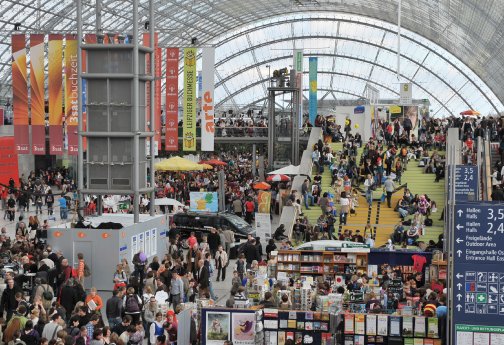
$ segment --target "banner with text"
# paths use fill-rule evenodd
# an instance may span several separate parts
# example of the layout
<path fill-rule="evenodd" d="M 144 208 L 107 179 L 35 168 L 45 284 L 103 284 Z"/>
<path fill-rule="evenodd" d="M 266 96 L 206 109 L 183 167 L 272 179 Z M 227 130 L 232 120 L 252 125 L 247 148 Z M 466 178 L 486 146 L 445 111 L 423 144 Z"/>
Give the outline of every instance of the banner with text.
<path fill-rule="evenodd" d="M 78 119 L 78 95 L 79 97 L 77 70 L 77 59 L 78 49 L 77 40 L 75 35 L 66 35 L 65 58 L 65 121 L 68 144 L 68 155 L 77 155 L 78 151 L 78 137 L 77 133 Z"/>
<path fill-rule="evenodd" d="M 18 179 L 19 175 L 18 168 L 18 157 L 15 146 L 15 140 L 13 136 L 5 136 L 0 138 L 0 183 L 7 185 L 9 184 L 9 180 L 12 176 L 15 182 L 15 185 L 18 185 Z"/>
<path fill-rule="evenodd" d="M 46 155 L 45 129 L 45 103 L 44 56 L 44 34 L 30 34 L 30 82 L 31 104 L 31 117 L 32 151 L 33 155 Z"/>
<path fill-rule="evenodd" d="M 318 90 L 317 81 L 318 57 L 310 57 L 309 60 L 309 118 L 310 122 L 314 127 L 317 114 L 317 88 Z"/>
<path fill-rule="evenodd" d="M 48 53 L 48 79 L 49 101 L 49 120 L 50 154 L 59 155 L 63 155 L 63 119 L 62 114 L 63 110 L 62 93 L 62 40 L 63 36 L 59 34 L 49 34 Z"/>
<path fill-rule="evenodd" d="M 14 124 L 14 134 L 16 150 L 18 154 L 27 154 L 30 152 L 29 143 L 28 99 L 27 72 L 25 34 L 16 34 L 12 36 L 12 78 L 13 100 Z"/>
<path fill-rule="evenodd" d="M 196 151 L 196 58 L 197 48 L 184 48 L 184 86 L 183 133 L 183 151 Z"/>
<path fill-rule="evenodd" d="M 166 95 L 165 102 L 166 106 L 165 115 L 165 151 L 178 151 L 178 84 L 179 72 L 178 68 L 179 64 L 179 48 L 167 48 L 166 53 Z"/>
<path fill-rule="evenodd" d="M 298 96 L 296 100 L 296 105 L 298 113 L 299 124 L 299 128 L 302 128 L 303 124 L 303 87 L 302 83 L 303 79 L 303 61 L 304 55 L 302 49 L 295 49 L 293 59 L 293 65 L 296 72 L 296 86 L 299 91 Z"/>
<path fill-rule="evenodd" d="M 215 48 L 203 48 L 202 53 L 202 63 L 203 67 L 202 74 L 202 93 L 201 100 L 202 98 L 201 137 L 201 151 L 214 151 L 214 142 L 215 140 L 214 135 L 215 131 L 214 124 L 214 86 L 215 64 Z"/>
<path fill-rule="evenodd" d="M 145 113 L 146 123 L 149 123 L 151 121 L 150 116 L 151 97 L 150 94 L 151 93 L 150 82 L 147 82 L 145 87 L 146 91 L 146 102 Z M 151 59 L 148 53 L 145 58 L 146 68 L 146 74 L 151 76 Z M 143 45 L 150 48 L 150 33 L 143 33 Z M 158 33 L 154 33 L 154 50 L 156 50 L 158 43 Z M 154 65 L 154 70 L 156 67 Z M 154 104 L 156 101 L 154 99 Z M 156 116 L 156 113 L 153 115 Z"/>

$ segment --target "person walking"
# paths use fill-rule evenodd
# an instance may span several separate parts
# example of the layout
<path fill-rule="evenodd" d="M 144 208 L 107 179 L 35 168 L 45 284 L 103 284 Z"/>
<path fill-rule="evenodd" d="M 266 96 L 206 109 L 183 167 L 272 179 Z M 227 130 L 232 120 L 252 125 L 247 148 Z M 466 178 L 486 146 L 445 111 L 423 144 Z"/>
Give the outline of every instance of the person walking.
<path fill-rule="evenodd" d="M 225 228 L 223 231 L 224 237 L 225 235 L 225 240 L 224 247 L 226 252 L 229 258 L 231 246 L 233 246 L 235 242 L 235 236 L 234 232 L 230 229 L 229 228 Z"/>
<path fill-rule="evenodd" d="M 388 176 L 384 184 L 384 192 L 386 192 L 387 205 L 390 209 L 391 207 L 391 198 L 393 193 L 395 189 L 395 185 L 391 176 Z"/>
<path fill-rule="evenodd" d="M 106 302 L 106 315 L 110 328 L 113 329 L 121 323 L 122 319 L 121 317 L 123 308 L 123 304 L 121 298 L 123 293 L 119 290 L 114 290 L 112 296 Z"/>
<path fill-rule="evenodd" d="M 369 207 L 372 207 L 373 192 L 375 188 L 376 184 L 375 184 L 371 174 L 368 174 L 366 180 L 365 179 L 364 185 L 366 188 L 366 199 L 368 203 Z"/>
<path fill-rule="evenodd" d="M 255 208 L 255 203 L 254 203 L 252 198 L 249 197 L 247 201 L 245 203 L 245 210 L 246 214 L 245 215 L 245 220 L 248 222 L 246 223 L 252 224 Z"/>
<path fill-rule="evenodd" d="M 170 298 L 172 305 L 174 311 L 176 311 L 177 306 L 183 301 L 184 301 L 184 286 L 183 281 L 178 273 L 179 272 L 172 272 L 172 277 L 170 289 Z"/>
<path fill-rule="evenodd" d="M 226 269 L 228 262 L 228 258 L 227 254 L 224 250 L 222 245 L 219 245 L 218 249 L 215 255 L 215 260 L 217 271 L 217 276 L 216 281 L 219 282 L 220 280 L 224 281 L 225 279 L 226 273 Z"/>
<path fill-rule="evenodd" d="M 311 193 L 311 189 L 310 187 L 309 180 L 307 179 L 305 179 L 302 185 L 301 190 L 304 201 L 305 207 L 308 211 L 309 209 L 308 199 L 309 201 L 310 199 L 310 206 L 313 206 L 314 204 L 314 199 Z"/>
<path fill-rule="evenodd" d="M 62 194 L 61 196 L 58 200 L 60 209 L 60 216 L 61 220 L 66 220 L 68 215 L 67 204 L 67 200 Z"/>

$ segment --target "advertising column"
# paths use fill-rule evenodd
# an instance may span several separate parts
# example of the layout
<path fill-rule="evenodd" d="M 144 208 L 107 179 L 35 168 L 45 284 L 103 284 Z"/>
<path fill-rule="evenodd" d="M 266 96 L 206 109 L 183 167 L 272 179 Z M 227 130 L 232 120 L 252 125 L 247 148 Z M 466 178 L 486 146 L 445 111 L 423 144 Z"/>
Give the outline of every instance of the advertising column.
<path fill-rule="evenodd" d="M 167 48 L 166 53 L 166 96 L 165 137 L 165 151 L 178 151 L 178 78 L 179 74 L 178 70 L 179 62 L 179 48 Z"/>
<path fill-rule="evenodd" d="M 45 104 L 44 69 L 44 34 L 30 34 L 30 75 L 31 109 L 32 150 L 33 155 L 46 155 L 45 129 Z"/>
<path fill-rule="evenodd" d="M 214 135 L 215 131 L 214 116 L 214 86 L 215 64 L 215 48 L 203 48 L 202 55 L 202 63 L 203 67 L 202 76 L 202 93 L 201 100 L 202 98 L 201 137 L 201 151 L 214 151 Z"/>
<path fill-rule="evenodd" d="M 62 35 L 58 34 L 50 34 L 48 50 L 49 54 L 48 69 L 49 109 L 50 154 L 57 155 L 63 155 L 63 120 L 62 113 L 63 111 L 62 96 Z"/>
<path fill-rule="evenodd" d="M 68 155 L 77 155 L 78 151 L 78 138 L 77 134 L 78 118 L 78 98 L 79 92 L 78 88 L 77 67 L 77 40 L 75 35 L 66 35 L 65 58 L 65 120 L 68 145 Z"/>
<path fill-rule="evenodd" d="M 184 48 L 184 107 L 183 111 L 184 115 L 183 120 L 183 151 L 196 151 L 196 48 Z"/>
<path fill-rule="evenodd" d="M 25 34 L 12 35 L 12 79 L 13 99 L 15 146 L 18 154 L 27 154 L 30 152 L 29 143 L 28 98 L 27 75 L 26 53 Z"/>
<path fill-rule="evenodd" d="M 317 88 L 318 90 L 317 81 L 318 57 L 310 57 L 309 60 L 309 118 L 310 122 L 314 127 L 315 123 L 315 119 L 317 115 Z"/>

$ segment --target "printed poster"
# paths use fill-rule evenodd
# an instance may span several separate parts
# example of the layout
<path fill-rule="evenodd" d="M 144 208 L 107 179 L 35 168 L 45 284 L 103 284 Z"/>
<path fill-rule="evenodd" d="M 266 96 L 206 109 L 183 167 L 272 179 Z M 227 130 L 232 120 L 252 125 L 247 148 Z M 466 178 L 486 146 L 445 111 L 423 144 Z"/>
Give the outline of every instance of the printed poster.
<path fill-rule="evenodd" d="M 214 134 L 215 130 L 214 117 L 214 86 L 215 64 L 215 48 L 211 47 L 206 47 L 202 49 L 202 62 L 203 66 L 202 75 L 202 94 L 200 94 L 201 102 L 202 105 L 201 110 L 201 151 L 214 151 Z"/>
<path fill-rule="evenodd" d="M 133 256 L 138 252 L 138 245 L 137 236 L 135 235 L 131 237 L 131 261 L 133 260 Z"/>
<path fill-rule="evenodd" d="M 395 316 L 390 316 L 389 321 L 390 319 L 390 336 L 401 336 L 401 317 Z"/>
<path fill-rule="evenodd" d="M 63 53 L 62 42 L 63 36 L 59 34 L 49 34 L 48 49 L 48 73 L 49 119 L 49 126 L 50 154 L 55 155 L 63 155 L 63 86 L 62 73 Z"/>
<path fill-rule="evenodd" d="M 11 46 L 12 48 L 12 86 L 14 121 L 14 135 L 17 154 L 30 154 L 29 135 L 28 102 L 27 69 L 25 34 L 16 34 L 12 36 Z"/>
<path fill-rule="evenodd" d="M 232 340 L 234 345 L 255 345 L 255 313 L 232 313 Z"/>
<path fill-rule="evenodd" d="M 378 315 L 377 318 L 377 335 L 383 336 L 387 336 L 388 334 L 388 316 L 386 315 Z"/>
<path fill-rule="evenodd" d="M 420 317 L 415 317 L 415 321 L 414 336 L 417 337 L 425 337 L 426 335 L 425 328 L 426 330 L 426 318 L 424 317 L 422 317 L 418 316 Z"/>
<path fill-rule="evenodd" d="M 269 215 L 271 208 L 270 209 L 271 202 L 271 192 L 267 191 L 259 191 L 258 196 L 258 213 L 268 213 Z"/>
<path fill-rule="evenodd" d="M 413 317 L 409 316 L 403 316 L 403 326 L 402 324 L 403 334 L 401 334 L 405 337 L 412 337 L 413 335 Z"/>
<path fill-rule="evenodd" d="M 355 314 L 355 334 L 365 334 L 365 315 L 363 314 Z"/>
<path fill-rule="evenodd" d="M 143 233 L 140 233 L 138 236 L 138 245 L 137 252 L 141 250 L 142 251 L 145 253 L 145 238 Z"/>
<path fill-rule="evenodd" d="M 165 89 L 166 93 L 165 126 L 165 147 L 166 151 L 178 151 L 178 83 L 179 73 L 178 69 L 179 63 L 179 48 L 167 48 L 166 53 L 166 80 Z"/>
<path fill-rule="evenodd" d="M 456 336 L 457 342 L 458 345 L 472 345 L 474 344 L 473 339 L 473 333 L 471 332 L 456 332 Z"/>
<path fill-rule="evenodd" d="M 352 314 L 345 314 L 344 317 L 344 333 L 347 334 L 354 334 L 354 315 Z"/>
<path fill-rule="evenodd" d="M 490 336 L 491 340 L 491 344 L 494 345 L 504 345 L 504 334 L 495 333 L 491 333 Z"/>
<path fill-rule="evenodd" d="M 151 237 L 150 235 L 151 243 L 151 255 L 153 256 L 157 255 L 157 229 L 155 228 L 150 230 L 151 232 Z"/>
<path fill-rule="evenodd" d="M 377 333 L 377 315 L 373 314 L 370 314 L 366 315 L 366 334 L 369 335 L 376 335 Z"/>
<path fill-rule="evenodd" d="M 190 211 L 197 212 L 218 212 L 218 192 L 190 192 Z"/>
<path fill-rule="evenodd" d="M 439 336 L 438 318 L 434 318 L 436 317 L 432 318 L 428 318 L 428 334 L 427 336 L 431 338 L 438 338 Z"/>
<path fill-rule="evenodd" d="M 149 257 L 151 256 L 151 251 L 150 244 L 151 246 L 150 235 L 150 230 L 146 230 L 144 234 L 145 238 L 145 248 L 144 246 L 146 256 Z"/>
<path fill-rule="evenodd" d="M 473 337 L 474 344 L 481 345 L 490 345 L 490 334 L 488 333 L 479 333 L 475 332 L 473 335 L 474 339 Z"/>
<path fill-rule="evenodd" d="M 65 110 L 63 123 L 66 125 L 66 130 L 68 146 L 68 155 L 78 155 L 78 136 L 77 132 L 78 120 L 78 97 L 79 93 L 78 86 L 78 79 L 77 74 L 78 70 L 77 63 L 78 45 L 76 36 L 71 34 L 66 35 L 65 56 L 65 65 L 64 69 L 65 73 Z"/>
<path fill-rule="evenodd" d="M 196 124 L 197 120 L 196 115 L 196 58 L 197 52 L 196 48 L 184 48 L 184 87 L 183 120 L 183 151 L 196 151 Z"/>
<path fill-rule="evenodd" d="M 225 340 L 230 340 L 230 313 L 226 312 L 206 312 L 206 345 L 223 345 Z"/>
<path fill-rule="evenodd" d="M 44 34 L 30 34 L 30 84 L 31 106 L 32 144 L 32 151 L 34 155 L 46 155 L 45 132 L 45 115 L 44 64 Z"/>

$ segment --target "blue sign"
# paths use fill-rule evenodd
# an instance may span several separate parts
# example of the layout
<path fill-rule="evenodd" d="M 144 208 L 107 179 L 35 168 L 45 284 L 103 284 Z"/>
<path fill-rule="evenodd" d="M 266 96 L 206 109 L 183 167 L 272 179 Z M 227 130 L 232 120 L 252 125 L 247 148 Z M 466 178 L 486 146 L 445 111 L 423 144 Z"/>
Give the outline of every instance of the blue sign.
<path fill-rule="evenodd" d="M 455 165 L 455 201 L 474 201 L 479 199 L 478 191 L 479 175 L 478 167 L 471 165 Z M 448 190 L 451 191 L 451 176 L 450 169 L 448 169 Z"/>
<path fill-rule="evenodd" d="M 456 205 L 454 219 L 453 284 L 453 324 L 455 328 L 455 344 L 457 344 L 457 338 L 459 331 L 456 325 L 493 326 L 499 326 L 504 325 L 504 204 L 479 204 L 466 203 Z"/>

